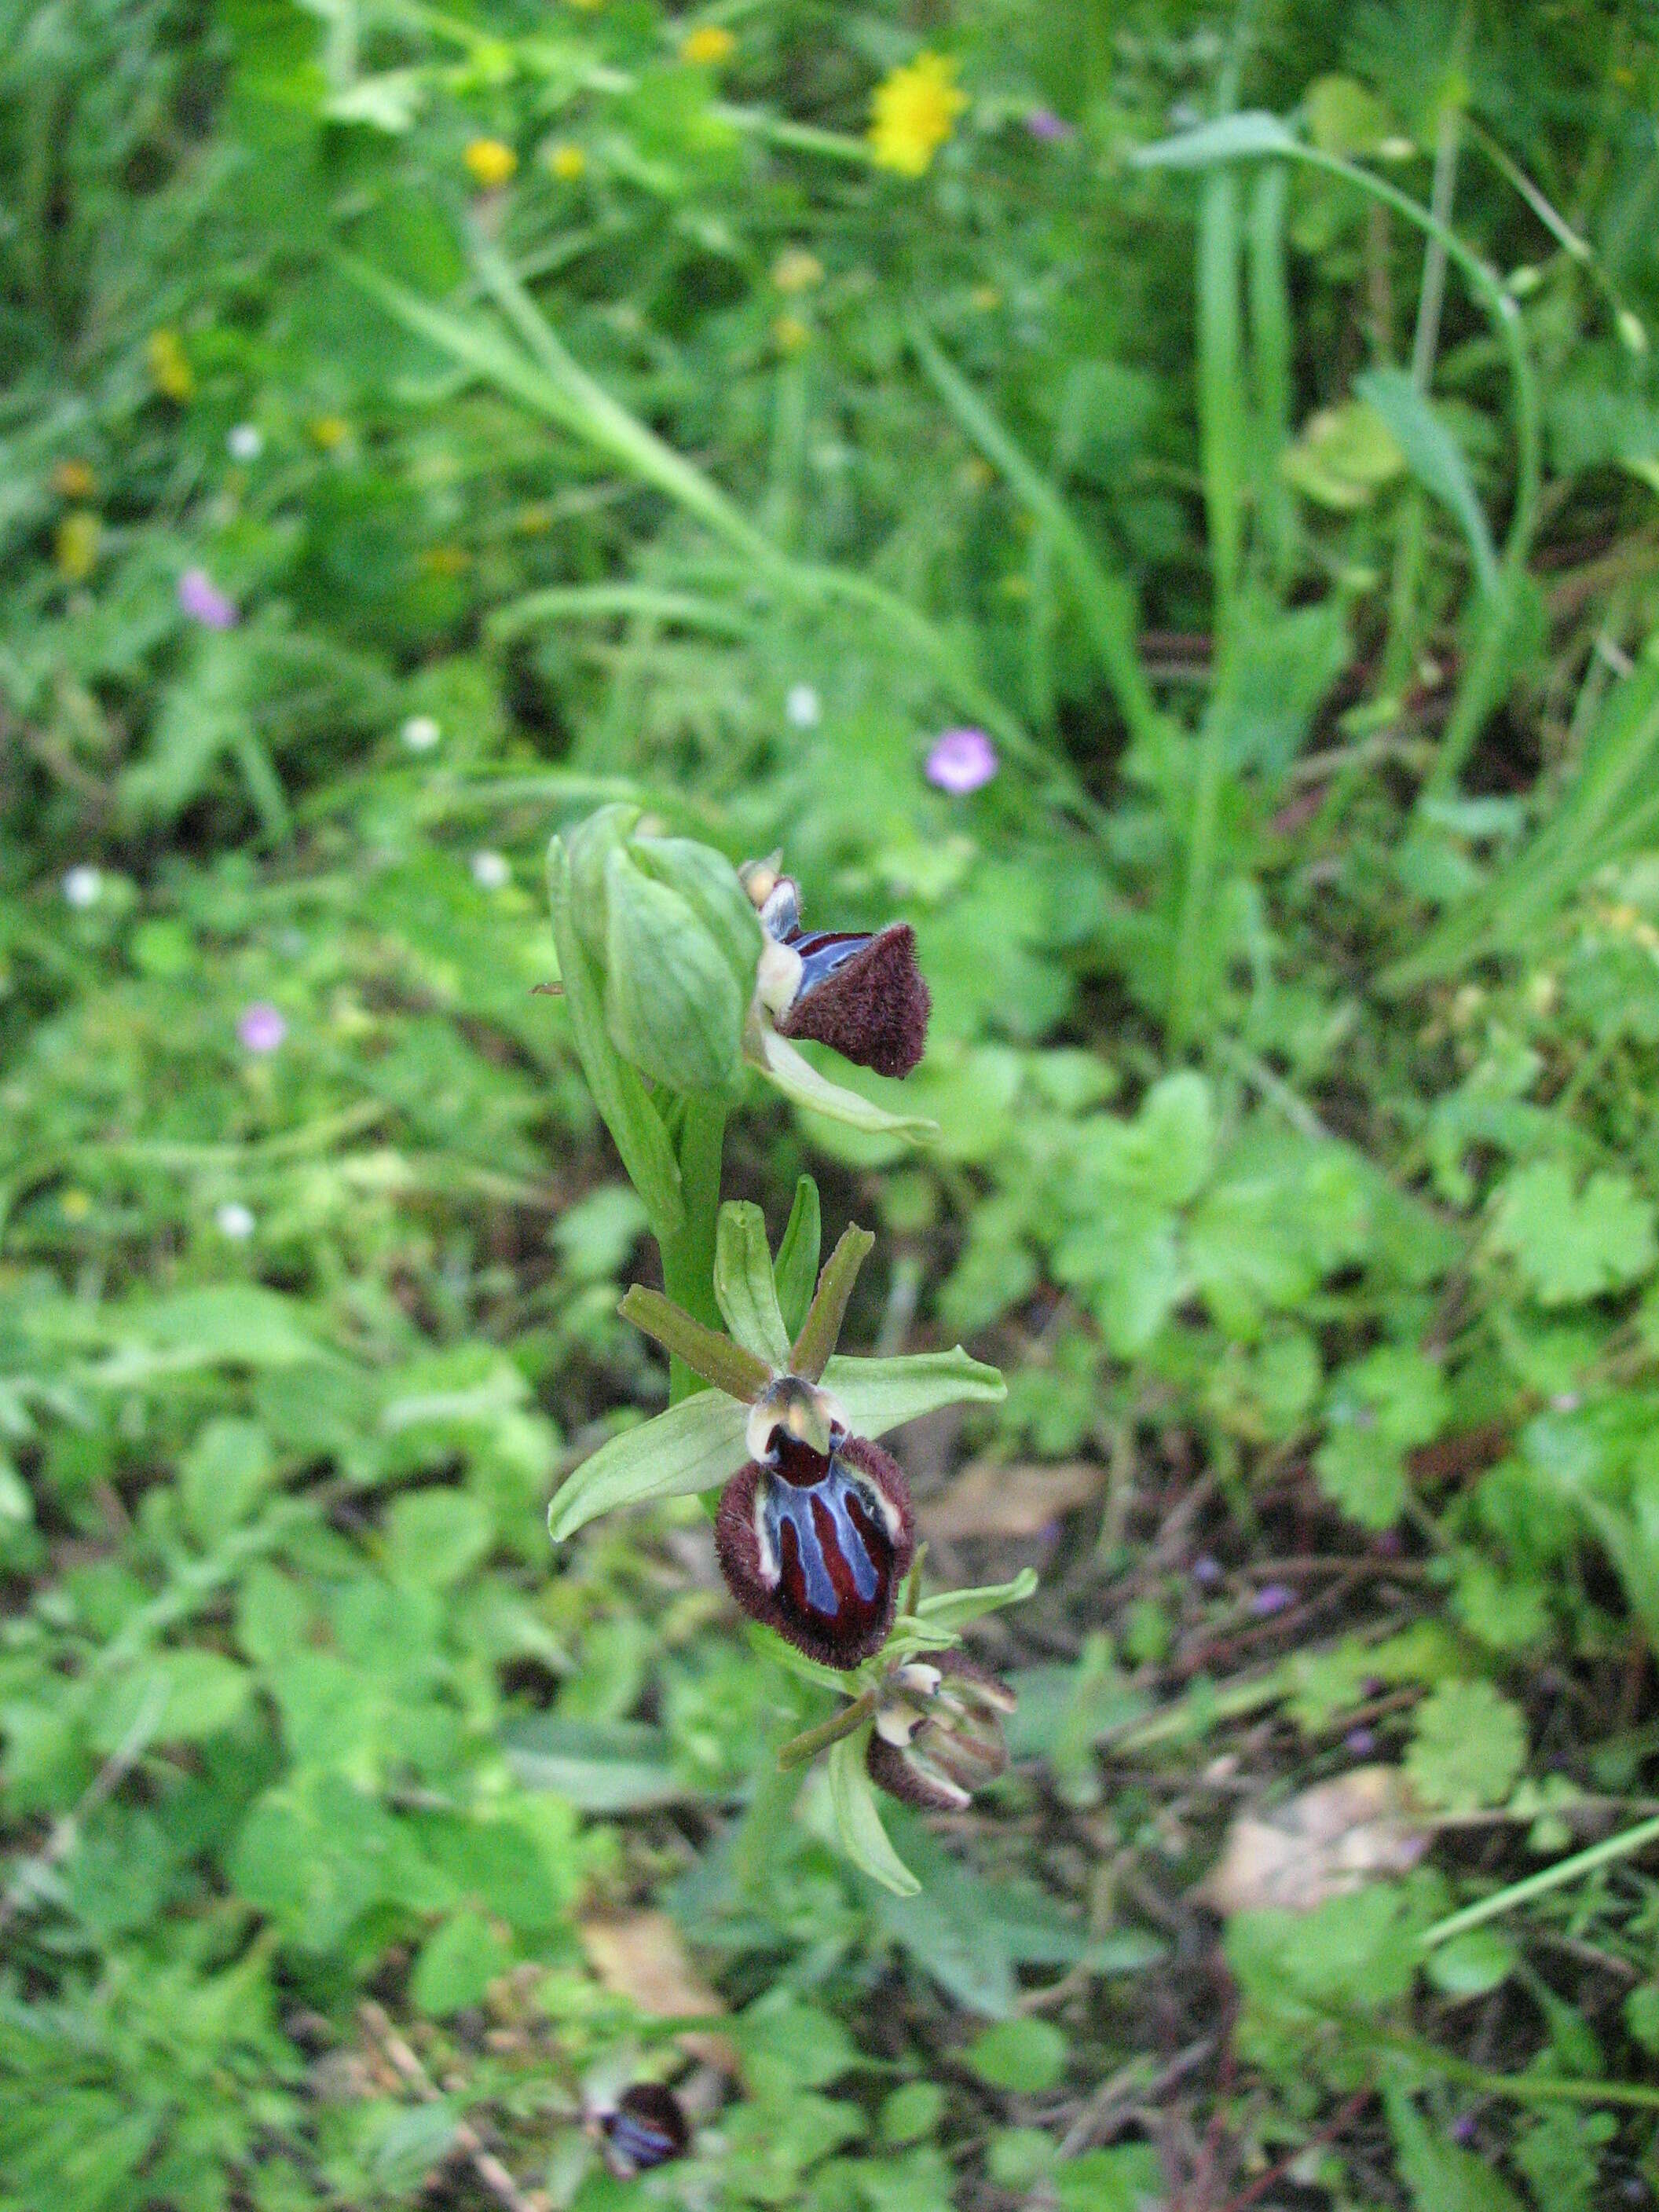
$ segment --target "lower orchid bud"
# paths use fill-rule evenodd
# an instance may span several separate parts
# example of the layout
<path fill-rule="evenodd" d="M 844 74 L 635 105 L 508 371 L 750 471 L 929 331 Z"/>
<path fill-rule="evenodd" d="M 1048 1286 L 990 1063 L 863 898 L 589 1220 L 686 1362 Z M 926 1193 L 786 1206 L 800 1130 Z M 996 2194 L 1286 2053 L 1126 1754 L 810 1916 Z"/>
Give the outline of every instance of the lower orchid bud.
<path fill-rule="evenodd" d="M 1006 1771 L 1009 1759 L 1001 1723 L 1015 1709 L 1015 1696 L 998 1677 L 954 1651 L 910 1659 L 894 1669 L 880 1694 L 868 1743 L 866 1763 L 871 1779 L 890 1794 L 922 1809 L 962 1811 L 975 1793 Z"/>
<path fill-rule="evenodd" d="M 607 2161 L 618 2178 L 628 2179 L 680 2157 L 689 2146 L 690 2129 L 684 2111 L 673 2093 L 661 2084 L 641 2083 L 627 2088 L 613 2108 L 599 2115 L 599 2124 L 605 2138 Z"/>
<path fill-rule="evenodd" d="M 915 1558 L 915 1540 L 911 1499 L 902 1473 L 888 1455 L 869 1442 L 832 1429 L 827 1450 L 817 1449 L 774 1414 L 765 1455 L 744 1466 L 722 1492 L 714 1530 L 721 1572 L 736 1601 L 750 1617 L 775 1630 L 811 1658 L 834 1669 L 849 1670 L 882 1648 L 891 1626 L 900 1589 Z"/>

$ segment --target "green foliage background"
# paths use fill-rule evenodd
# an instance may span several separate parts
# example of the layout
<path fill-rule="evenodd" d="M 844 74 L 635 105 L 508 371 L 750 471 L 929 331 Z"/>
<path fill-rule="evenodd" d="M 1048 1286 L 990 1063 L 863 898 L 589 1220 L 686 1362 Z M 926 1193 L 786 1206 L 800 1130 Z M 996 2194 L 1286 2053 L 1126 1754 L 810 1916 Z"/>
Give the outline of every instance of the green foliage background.
<path fill-rule="evenodd" d="M 1652 1815 L 1659 1626 L 1659 659 L 1655 657 L 1659 49 L 1640 2 L 1019 5 L 531 0 L 0 0 L 0 2205 L 7 2212 L 267 2212 L 492 2201 L 481 2142 L 532 2204 L 805 2205 L 818 2212 L 1270 2202 L 1354 2206 L 1583 2208 L 1655 2202 L 1659 1890 L 1636 1847 L 1508 1892 Z M 921 1896 L 887 1896 L 842 1861 L 821 1796 L 775 1776 L 775 1744 L 827 1711 L 738 1631 L 691 1500 L 594 1525 L 556 1559 L 544 1513 L 561 1475 L 665 1392 L 662 1368 L 615 1316 L 645 1227 L 587 1099 L 557 1001 L 540 868 L 548 833 L 619 797 L 736 859 L 781 847 L 817 926 L 914 921 L 936 1012 L 922 1069 L 872 1093 L 939 1122 L 932 1148 L 846 1131 L 751 1085 L 734 1116 L 728 1183 L 781 1224 L 799 1172 L 882 1235 L 847 1341 L 889 1351 L 966 1340 L 1009 1374 L 1007 1405 L 912 1440 L 924 1497 L 971 1459 L 1069 1499 L 1044 1532 L 954 1540 L 980 1581 L 1041 1565 L 1042 1596 L 978 1636 L 1021 1692 L 1014 1774 L 948 1832 L 894 1820 Z M 684 2166 L 624 2185 L 592 2166 L 577 2099 L 685 2065 L 678 2021 L 596 1967 L 595 1921 L 662 1910 L 725 2004 L 740 2075 Z M 1414 1870 L 1296 1916 L 1195 1902 L 1231 1814 L 1376 1759 L 1403 1769 L 1428 1850 Z M 969 105 L 922 178 L 872 167 L 871 93 L 925 46 L 954 58 Z M 1001 772 L 969 798 L 929 786 L 929 745 L 961 723 L 991 732 Z M 179 598 L 197 568 L 240 616 L 210 628 Z M 466 157 L 480 139 L 514 149 L 511 180 L 482 190 Z M 723 58 L 682 57 L 695 27 L 730 32 Z M 274 1050 L 241 1041 L 257 1006 L 283 1018 Z"/>

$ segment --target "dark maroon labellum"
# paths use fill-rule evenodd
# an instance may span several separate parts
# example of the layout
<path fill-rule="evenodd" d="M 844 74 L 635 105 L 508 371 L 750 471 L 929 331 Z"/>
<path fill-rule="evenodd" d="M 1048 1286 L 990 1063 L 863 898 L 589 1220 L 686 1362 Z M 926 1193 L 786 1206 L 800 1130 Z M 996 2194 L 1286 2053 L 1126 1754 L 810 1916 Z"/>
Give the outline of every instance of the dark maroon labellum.
<path fill-rule="evenodd" d="M 896 1462 L 870 1442 L 836 1432 L 827 1455 L 777 1430 L 767 1461 L 749 1462 L 725 1487 L 716 1520 L 716 1545 L 724 1577 L 739 1607 L 822 1664 L 849 1669 L 880 1649 L 891 1626 L 900 1586 L 914 1559 L 915 1535 L 908 1489 Z"/>
<path fill-rule="evenodd" d="M 623 2094 L 615 2109 L 605 2114 L 600 2120 L 611 2165 L 623 2179 L 659 2166 L 684 2154 L 690 2139 L 690 2128 L 678 2098 L 664 2086 L 648 2083 L 634 2085 Z"/>
<path fill-rule="evenodd" d="M 916 963 L 915 933 L 908 924 L 894 924 L 872 937 L 848 933 L 791 933 L 781 941 L 801 957 L 802 972 L 794 999 L 775 1021 L 779 1033 L 792 1039 L 809 1038 L 885 1077 L 908 1075 L 922 1056 L 931 1005 L 930 994 Z"/>

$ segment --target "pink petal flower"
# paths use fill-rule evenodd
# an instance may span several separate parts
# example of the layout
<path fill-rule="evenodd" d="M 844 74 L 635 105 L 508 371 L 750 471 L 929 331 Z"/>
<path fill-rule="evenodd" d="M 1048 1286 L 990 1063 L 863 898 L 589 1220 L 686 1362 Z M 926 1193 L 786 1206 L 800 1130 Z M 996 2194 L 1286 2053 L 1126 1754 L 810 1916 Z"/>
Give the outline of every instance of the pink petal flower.
<path fill-rule="evenodd" d="M 990 782 L 999 772 L 1000 760 L 994 747 L 984 731 L 970 727 L 958 727 L 945 731 L 930 749 L 925 765 L 926 778 L 937 787 L 956 796 L 968 795 Z"/>
<path fill-rule="evenodd" d="M 244 1011 L 237 1024 L 237 1035 L 244 1048 L 252 1053 L 263 1054 L 278 1049 L 288 1034 L 288 1023 L 279 1009 L 267 1002 L 252 1002 Z"/>
<path fill-rule="evenodd" d="M 1040 106 L 1029 112 L 1024 118 L 1024 125 L 1030 136 L 1042 143 L 1055 143 L 1068 139 L 1074 135 L 1074 128 L 1048 107 Z"/>
<path fill-rule="evenodd" d="M 178 603 L 185 614 L 207 629 L 222 632 L 235 626 L 240 618 L 237 605 L 213 583 L 204 569 L 194 567 L 180 574 L 177 589 Z"/>

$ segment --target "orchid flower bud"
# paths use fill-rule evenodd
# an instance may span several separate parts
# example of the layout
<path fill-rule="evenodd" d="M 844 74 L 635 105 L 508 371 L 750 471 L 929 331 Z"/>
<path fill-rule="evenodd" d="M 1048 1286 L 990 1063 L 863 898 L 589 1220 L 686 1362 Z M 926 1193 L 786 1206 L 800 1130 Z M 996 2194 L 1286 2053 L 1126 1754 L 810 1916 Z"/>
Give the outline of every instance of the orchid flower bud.
<path fill-rule="evenodd" d="M 715 1523 L 716 1549 L 724 1577 L 738 1607 L 823 1666 L 849 1670 L 882 1648 L 892 1624 L 898 1594 L 916 1551 L 913 1511 L 907 1484 L 896 1463 L 873 1443 L 848 1435 L 831 1398 L 798 1377 L 785 1376 L 757 1401 L 750 1418 L 747 1442 L 757 1455 L 730 1480 L 721 1495 Z"/>
<path fill-rule="evenodd" d="M 812 1039 L 883 1076 L 905 1076 L 915 1066 L 924 1051 L 931 996 L 916 963 L 915 933 L 908 924 L 894 924 L 876 933 L 802 931 L 799 886 L 779 872 L 775 860 L 750 864 L 740 874 L 765 934 L 758 971 L 758 995 L 777 1032 L 789 1040 Z"/>
<path fill-rule="evenodd" d="M 926 1809 L 956 1812 L 965 1808 L 975 1793 L 1006 1771 L 1009 1759 L 1001 1722 L 1015 1708 L 1015 1696 L 1000 1679 L 955 1650 L 912 1658 L 896 1668 L 883 1687 L 868 1741 L 866 1765 L 872 1781 L 904 1802 Z"/>
<path fill-rule="evenodd" d="M 614 2107 L 599 2115 L 599 2125 L 605 2138 L 606 2161 L 618 2178 L 626 2179 L 684 2155 L 690 2140 L 690 2126 L 677 2096 L 662 2084 L 640 2083 L 627 2088 Z"/>
<path fill-rule="evenodd" d="M 617 804 L 602 809 L 572 831 L 566 841 L 575 933 L 600 982 L 605 1028 L 617 1052 L 653 1081 L 678 1092 L 733 1095 L 741 1083 L 743 1030 L 754 992 L 763 933 L 735 872 L 721 854 L 692 841 L 645 834 L 638 808 Z"/>

